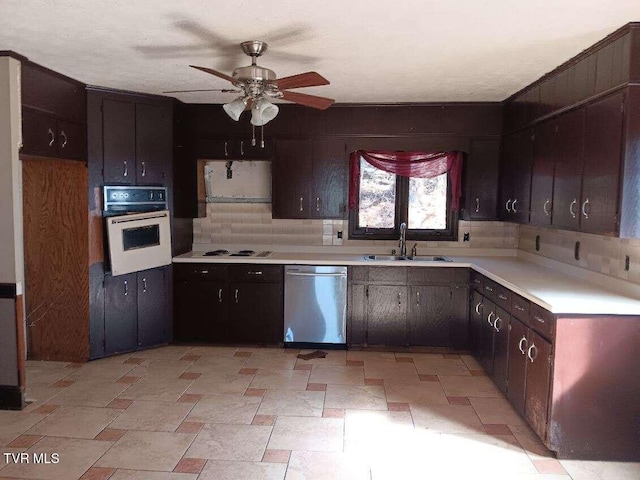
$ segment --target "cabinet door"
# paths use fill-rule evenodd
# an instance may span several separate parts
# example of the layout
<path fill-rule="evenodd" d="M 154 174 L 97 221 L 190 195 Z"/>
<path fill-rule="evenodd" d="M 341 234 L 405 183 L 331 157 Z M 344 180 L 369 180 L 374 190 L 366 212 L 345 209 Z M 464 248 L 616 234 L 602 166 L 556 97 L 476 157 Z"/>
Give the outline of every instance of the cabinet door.
<path fill-rule="evenodd" d="M 554 148 L 555 128 L 556 126 L 555 121 L 547 121 L 536 126 L 533 147 L 533 159 L 531 183 L 531 187 L 530 224 L 546 226 L 551 224 L 552 203 L 553 195 L 554 165 L 556 152 Z"/>
<path fill-rule="evenodd" d="M 469 306 L 470 323 L 471 351 L 472 355 L 478 359 L 481 359 L 481 340 L 482 330 L 483 310 L 485 307 L 484 297 L 478 292 L 474 290 L 471 297 L 471 302 Z"/>
<path fill-rule="evenodd" d="M 232 335 L 231 342 L 236 343 L 265 344 L 277 344 L 283 341 L 283 289 L 282 284 L 241 283 L 230 283 L 229 315 Z"/>
<path fill-rule="evenodd" d="M 556 149 L 553 199 L 553 213 L 552 224 L 558 227 L 570 229 L 578 229 L 579 223 L 579 217 L 583 163 L 584 131 L 585 109 L 582 108 L 560 116 L 557 121 L 558 129 L 555 140 Z"/>
<path fill-rule="evenodd" d="M 138 346 L 147 347 L 167 343 L 171 340 L 172 335 L 171 316 L 169 308 L 168 273 L 168 267 L 154 269 L 138 272 L 137 278 L 138 322 Z"/>
<path fill-rule="evenodd" d="M 494 351 L 493 374 L 493 380 L 503 393 L 507 393 L 508 379 L 507 377 L 508 369 L 509 331 L 511 319 L 510 314 L 501 308 L 496 308 L 496 316 L 493 322 L 493 327 L 495 331 L 494 336 Z"/>
<path fill-rule="evenodd" d="M 407 295 L 408 291 L 407 287 L 399 286 L 370 285 L 368 289 L 367 322 L 367 344 L 372 345 L 398 346 L 407 345 Z"/>
<path fill-rule="evenodd" d="M 447 286 L 415 286 L 410 288 L 409 344 L 417 346 L 444 347 L 450 347 L 450 324 L 452 293 L 451 288 Z"/>
<path fill-rule="evenodd" d="M 493 323 L 496 317 L 496 307 L 494 303 L 486 299 L 485 298 L 484 304 L 480 335 L 480 351 L 479 362 L 490 376 L 493 372 L 494 354 L 494 328 Z"/>
<path fill-rule="evenodd" d="M 532 148 L 532 142 L 533 134 L 532 129 L 527 129 L 515 134 L 515 142 L 512 160 L 512 174 L 511 181 L 513 185 L 513 199 L 510 205 L 513 220 L 520 223 L 525 223 L 529 221 L 531 182 Z"/>
<path fill-rule="evenodd" d="M 138 346 L 137 331 L 137 283 L 136 272 L 126 275 L 105 277 L 105 354 L 109 355 L 117 353 L 135 350 Z"/>
<path fill-rule="evenodd" d="M 174 301 L 175 309 L 174 322 L 175 340 L 185 342 L 227 342 L 231 337 L 231 330 L 227 310 L 229 299 L 227 284 L 223 282 L 210 282 L 193 280 L 177 279 L 174 285 Z"/>
<path fill-rule="evenodd" d="M 508 359 L 508 384 L 507 397 L 520 415 L 524 415 L 525 397 L 526 361 L 526 352 L 528 347 L 527 326 L 512 316 L 509 336 Z"/>
<path fill-rule="evenodd" d="M 61 120 L 57 120 L 57 132 L 58 154 L 59 158 L 82 160 L 86 160 L 86 126 L 80 123 Z"/>
<path fill-rule="evenodd" d="M 312 162 L 312 150 L 309 140 L 278 140 L 276 147 L 276 155 L 272 167 L 272 212 L 273 218 L 311 218 L 309 197 Z"/>
<path fill-rule="evenodd" d="M 544 339 L 534 331 L 530 329 L 529 338 L 529 345 L 527 351 L 527 359 L 525 411 L 525 416 L 530 425 L 538 435 L 542 439 L 546 438 L 547 422 L 548 416 L 548 407 L 551 379 L 551 361 L 552 347 L 550 343 Z"/>
<path fill-rule="evenodd" d="M 581 230 L 588 233 L 615 234 L 617 227 L 618 201 L 620 170 L 622 150 L 622 137 L 624 93 L 619 93 L 588 105 L 586 110 L 584 164 L 581 215 Z"/>
<path fill-rule="evenodd" d="M 472 220 L 492 220 L 496 218 L 497 208 L 498 177 L 500 153 L 500 139 L 472 139 L 471 152 L 467 164 L 467 196 L 466 201 L 468 218 Z"/>
<path fill-rule="evenodd" d="M 264 139 L 264 146 L 261 145 L 260 129 L 256 127 L 256 141 L 254 146 L 252 143 L 252 139 L 248 138 L 237 140 L 235 149 L 238 154 L 239 152 L 239 158 L 248 160 L 255 159 L 268 159 L 272 157 L 273 153 L 273 142 L 269 139 Z"/>
<path fill-rule="evenodd" d="M 136 170 L 135 155 L 135 104 L 131 103 L 104 99 L 102 104 L 103 124 L 103 140 L 104 180 L 105 184 L 116 184 L 131 185 L 135 183 Z"/>
<path fill-rule="evenodd" d="M 348 157 L 346 151 L 346 144 L 344 140 L 327 138 L 313 141 L 312 187 L 310 204 L 313 218 L 347 218 Z"/>
<path fill-rule="evenodd" d="M 22 119 L 23 145 L 20 153 L 31 155 L 53 157 L 57 157 L 57 142 L 56 121 L 54 117 L 27 108 L 23 108 L 22 113 Z"/>
<path fill-rule="evenodd" d="M 135 135 L 136 167 L 136 180 L 138 184 L 163 184 L 170 173 L 172 166 L 172 112 L 171 107 L 143 104 L 136 104 L 135 109 L 136 126 Z"/>

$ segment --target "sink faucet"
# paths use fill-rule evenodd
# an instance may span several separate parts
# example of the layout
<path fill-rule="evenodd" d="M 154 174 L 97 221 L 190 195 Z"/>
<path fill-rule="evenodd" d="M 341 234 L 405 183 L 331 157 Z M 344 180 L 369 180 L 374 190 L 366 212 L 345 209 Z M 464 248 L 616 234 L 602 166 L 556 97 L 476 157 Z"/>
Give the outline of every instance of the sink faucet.
<path fill-rule="evenodd" d="M 400 256 L 406 256 L 406 233 L 407 225 L 404 221 L 400 225 L 400 235 L 399 244 L 400 252 Z"/>

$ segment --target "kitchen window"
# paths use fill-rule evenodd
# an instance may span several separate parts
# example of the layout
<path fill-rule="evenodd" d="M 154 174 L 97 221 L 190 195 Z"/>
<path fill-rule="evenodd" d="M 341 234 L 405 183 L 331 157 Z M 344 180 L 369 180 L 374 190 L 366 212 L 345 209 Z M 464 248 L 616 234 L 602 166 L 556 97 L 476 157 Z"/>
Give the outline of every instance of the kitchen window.
<path fill-rule="evenodd" d="M 402 176 L 374 167 L 361 156 L 357 160 L 359 164 L 359 175 L 350 187 L 356 189 L 349 217 L 349 238 L 360 239 L 398 239 L 400 234 L 400 223 L 407 222 L 407 239 L 418 240 L 457 240 L 457 212 L 452 207 L 452 186 L 448 172 L 428 178 Z"/>

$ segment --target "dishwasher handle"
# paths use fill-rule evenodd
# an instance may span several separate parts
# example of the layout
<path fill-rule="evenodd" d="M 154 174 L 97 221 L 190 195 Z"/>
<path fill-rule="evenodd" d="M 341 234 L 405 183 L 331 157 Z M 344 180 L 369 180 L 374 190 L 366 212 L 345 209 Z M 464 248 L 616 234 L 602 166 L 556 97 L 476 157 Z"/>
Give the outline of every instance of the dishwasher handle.
<path fill-rule="evenodd" d="M 293 272 L 286 272 L 286 275 L 291 276 L 314 277 L 341 277 L 345 278 L 347 277 L 347 273 L 315 273 Z"/>

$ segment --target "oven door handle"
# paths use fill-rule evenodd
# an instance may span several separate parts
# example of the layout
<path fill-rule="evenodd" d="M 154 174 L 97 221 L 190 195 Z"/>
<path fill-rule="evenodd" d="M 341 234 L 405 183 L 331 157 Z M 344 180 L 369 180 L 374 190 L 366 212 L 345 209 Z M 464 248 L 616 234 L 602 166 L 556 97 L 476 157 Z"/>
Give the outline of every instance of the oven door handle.
<path fill-rule="evenodd" d="M 110 220 L 112 224 L 126 223 L 131 222 L 144 220 L 148 220 L 165 218 L 169 215 L 165 212 L 160 213 L 156 214 L 151 213 L 147 215 L 136 214 L 135 218 L 126 218 L 130 215 L 125 215 L 116 217 L 112 217 Z"/>
<path fill-rule="evenodd" d="M 344 273 L 312 273 L 296 272 L 298 273 L 291 272 L 287 272 L 286 275 L 291 276 L 317 277 L 345 277 L 348 276 Z"/>

